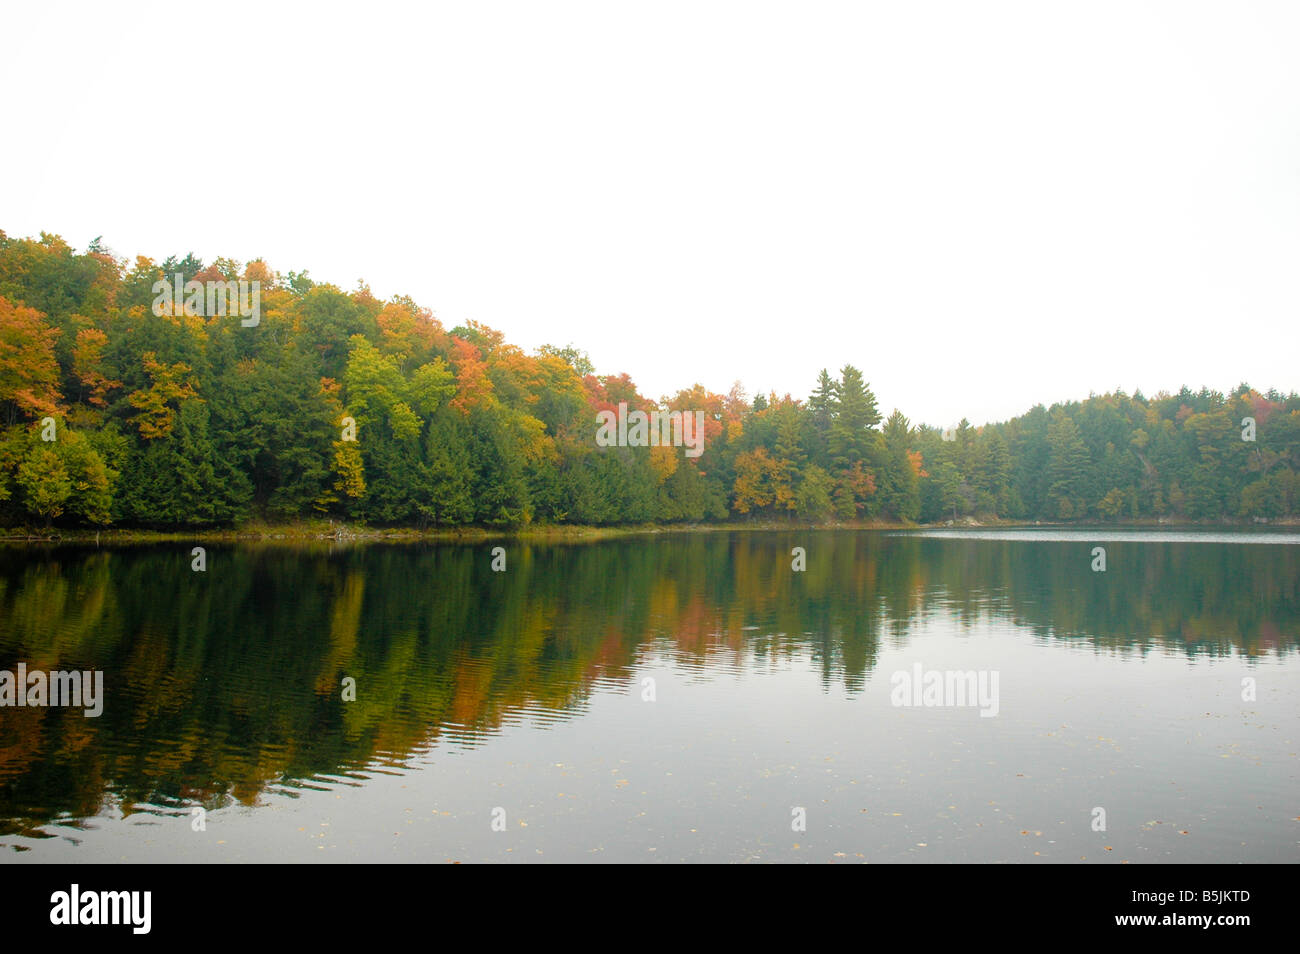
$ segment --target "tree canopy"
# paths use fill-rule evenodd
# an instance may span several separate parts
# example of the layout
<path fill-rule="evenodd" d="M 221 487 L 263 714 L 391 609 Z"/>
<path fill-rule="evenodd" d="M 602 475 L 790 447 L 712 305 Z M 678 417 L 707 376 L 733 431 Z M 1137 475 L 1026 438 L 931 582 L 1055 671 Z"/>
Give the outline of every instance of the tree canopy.
<path fill-rule="evenodd" d="M 1029 411 L 1009 421 L 975 427 L 965 420 L 949 434 L 912 422 L 898 409 L 884 416 L 864 372 L 852 364 L 821 372 L 806 400 L 768 392 L 748 400 L 739 383 L 719 394 L 699 384 L 656 400 L 641 394 L 626 374 L 600 374 L 576 344 L 543 346 L 530 355 L 475 321 L 450 329 L 405 295 L 381 302 L 363 283 L 351 293 L 293 271 L 282 277 L 261 260 L 203 262 L 193 255 L 126 263 L 98 243 L 78 254 L 56 235 L 17 240 L 0 232 L 0 523 L 160 527 L 230 526 L 255 518 L 277 520 L 326 515 L 378 525 L 519 527 L 533 522 L 595 524 L 770 520 L 928 522 L 970 516 L 1052 520 L 1280 518 L 1300 516 L 1300 396 L 1240 386 L 1228 394 L 1205 389 L 1146 397 L 1115 392 Z M 597 413 L 627 410 L 703 412 L 704 453 L 689 457 L 682 447 L 597 446 Z M 259 281 L 261 318 L 253 328 L 228 315 L 155 314 L 152 285 L 180 273 L 184 281 Z"/>

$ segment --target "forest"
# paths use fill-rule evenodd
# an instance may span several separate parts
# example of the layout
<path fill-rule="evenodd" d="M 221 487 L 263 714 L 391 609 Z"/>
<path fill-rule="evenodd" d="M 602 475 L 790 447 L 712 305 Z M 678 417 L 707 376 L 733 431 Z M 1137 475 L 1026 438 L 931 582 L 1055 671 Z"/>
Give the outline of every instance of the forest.
<path fill-rule="evenodd" d="M 262 261 L 120 258 L 97 240 L 81 254 L 56 235 L 14 239 L 0 230 L 0 525 L 14 527 L 224 528 L 326 517 L 368 526 L 521 528 L 533 524 L 618 525 L 716 523 L 930 523 L 956 520 L 1268 522 L 1300 516 L 1300 395 L 1240 385 L 1227 394 L 1204 387 L 1148 396 L 1118 391 L 1031 409 L 1010 421 L 947 429 L 911 422 L 899 409 L 885 415 L 862 370 L 851 364 L 819 374 L 806 398 L 747 392 L 739 382 L 720 394 L 700 384 L 658 399 L 640 394 L 627 374 L 599 374 L 578 346 L 543 346 L 531 355 L 474 321 L 449 329 L 409 297 L 376 298 L 363 282 L 353 291 L 314 282 L 305 271 L 279 274 Z M 703 454 L 691 457 L 682 446 L 601 446 L 596 439 L 598 416 L 622 405 L 645 412 L 704 412 Z M 258 320 L 157 308 L 154 285 L 179 281 L 259 283 Z"/>

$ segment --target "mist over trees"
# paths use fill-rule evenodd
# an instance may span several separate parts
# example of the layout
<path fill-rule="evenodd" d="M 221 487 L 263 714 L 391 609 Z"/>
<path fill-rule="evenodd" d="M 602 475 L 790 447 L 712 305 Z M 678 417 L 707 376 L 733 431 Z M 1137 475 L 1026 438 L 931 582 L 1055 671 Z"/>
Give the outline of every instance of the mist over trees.
<path fill-rule="evenodd" d="M 698 385 L 657 400 L 641 395 L 626 374 L 599 374 L 579 346 L 545 346 L 531 356 L 476 322 L 448 329 L 408 297 L 379 300 L 363 285 L 349 292 L 298 273 L 276 274 L 264 262 L 187 257 L 125 263 L 97 242 L 80 254 L 55 235 L 19 240 L 0 233 L 0 524 L 206 528 L 327 516 L 377 525 L 519 527 L 534 523 L 609 524 L 720 521 L 938 521 L 965 517 L 1052 520 L 1279 518 L 1300 516 L 1300 396 L 1239 386 L 1229 394 L 1203 389 L 1151 396 L 1118 392 L 1031 410 L 1009 421 L 977 428 L 964 420 L 948 434 L 883 411 L 862 370 L 851 364 L 819 374 L 807 399 L 758 393 L 750 401 L 739 384 L 720 394 Z M 704 452 L 693 459 L 680 447 L 597 446 L 596 415 L 628 409 L 704 412 Z M 183 281 L 260 281 L 260 320 L 251 328 L 232 315 L 155 315 L 153 283 L 180 273 Z"/>

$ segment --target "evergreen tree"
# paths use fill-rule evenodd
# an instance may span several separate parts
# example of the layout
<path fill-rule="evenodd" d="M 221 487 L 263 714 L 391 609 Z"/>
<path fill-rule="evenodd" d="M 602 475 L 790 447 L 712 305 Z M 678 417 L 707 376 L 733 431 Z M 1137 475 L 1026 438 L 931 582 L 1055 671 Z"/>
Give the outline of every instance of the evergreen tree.
<path fill-rule="evenodd" d="M 1086 516 L 1087 506 L 1083 492 L 1084 470 L 1088 462 L 1087 450 L 1079 436 L 1078 429 L 1074 422 L 1064 410 L 1058 410 L 1053 416 L 1047 432 L 1048 458 L 1048 498 L 1052 516 L 1064 519 L 1074 519 Z"/>

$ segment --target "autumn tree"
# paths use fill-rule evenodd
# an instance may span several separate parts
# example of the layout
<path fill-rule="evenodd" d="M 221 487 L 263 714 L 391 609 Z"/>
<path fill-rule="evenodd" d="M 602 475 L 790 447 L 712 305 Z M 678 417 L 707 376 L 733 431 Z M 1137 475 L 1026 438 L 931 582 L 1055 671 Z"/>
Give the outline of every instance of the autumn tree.
<path fill-rule="evenodd" d="M 166 365 L 157 360 L 155 352 L 145 352 L 142 356 L 142 364 L 152 383 L 149 388 L 135 391 L 128 398 L 129 404 L 139 412 L 133 420 L 144 439 L 151 440 L 166 437 L 171 431 L 179 402 L 198 396 L 192 379 L 186 377 L 192 370 L 189 365 L 182 362 Z"/>
<path fill-rule="evenodd" d="M 46 323 L 41 312 L 0 297 L 0 419 L 11 426 L 20 415 L 30 418 L 61 414 L 59 381 L 60 371 L 55 355 L 55 344 L 60 332 Z"/>

